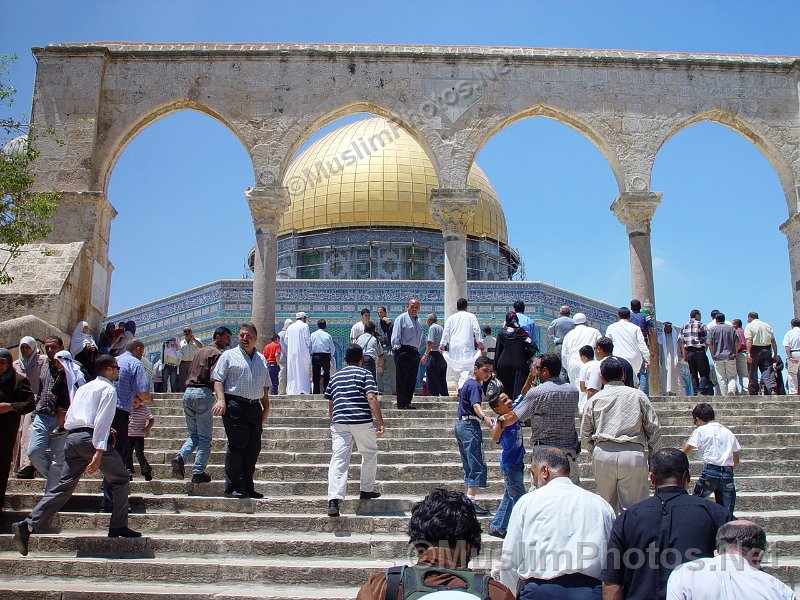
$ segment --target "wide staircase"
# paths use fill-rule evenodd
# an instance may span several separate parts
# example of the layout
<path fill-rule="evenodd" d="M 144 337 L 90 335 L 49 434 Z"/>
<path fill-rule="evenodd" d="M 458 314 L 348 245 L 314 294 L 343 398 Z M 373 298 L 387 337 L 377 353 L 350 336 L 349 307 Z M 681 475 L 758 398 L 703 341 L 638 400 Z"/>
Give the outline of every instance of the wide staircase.
<path fill-rule="evenodd" d="M 379 500 L 358 501 L 359 454 L 354 452 L 347 495 L 339 519 L 326 516 L 326 483 L 330 446 L 326 400 L 311 396 L 273 398 L 271 416 L 264 433 L 256 487 L 267 496 L 261 500 L 223 498 L 224 430 L 216 417 L 210 467 L 211 483 L 195 485 L 172 478 L 170 461 L 186 435 L 180 399 L 177 395 L 156 396 L 153 411 L 157 422 L 146 444 L 155 479 L 146 483 L 138 473 L 132 483 L 130 525 L 145 535 L 137 540 L 105 538 L 109 516 L 99 511 L 99 478 L 84 478 L 71 501 L 50 525 L 52 533 L 31 536 L 29 556 L 21 557 L 13 548 L 9 525 L 24 516 L 41 497 L 43 480 L 10 480 L 5 512 L 0 523 L 0 598 L 57 600 L 95 598 L 110 600 L 137 598 L 173 600 L 210 598 L 327 599 L 353 598 L 366 577 L 389 566 L 414 562 L 405 532 L 412 505 L 434 487 L 462 490 L 462 470 L 452 430 L 456 399 L 416 398 L 416 412 L 394 410 L 394 398 L 385 397 L 381 402 L 388 432 L 379 442 L 378 490 L 384 494 Z M 737 516 L 756 521 L 767 530 L 772 549 L 766 569 L 794 587 L 800 579 L 800 396 L 712 398 L 720 422 L 732 428 L 743 447 L 742 464 L 737 473 Z M 692 429 L 690 413 L 695 398 L 653 398 L 663 428 L 665 445 L 681 447 Z M 491 483 L 478 502 L 494 511 L 503 492 L 497 451 L 485 431 L 485 448 Z M 475 566 L 490 571 L 499 563 L 501 541 L 484 534 L 484 549 Z M 581 477 L 586 488 L 595 488 L 585 452 L 581 456 Z M 692 476 L 698 477 L 701 464 L 692 460 Z M 491 518 L 483 518 L 486 531 Z"/>

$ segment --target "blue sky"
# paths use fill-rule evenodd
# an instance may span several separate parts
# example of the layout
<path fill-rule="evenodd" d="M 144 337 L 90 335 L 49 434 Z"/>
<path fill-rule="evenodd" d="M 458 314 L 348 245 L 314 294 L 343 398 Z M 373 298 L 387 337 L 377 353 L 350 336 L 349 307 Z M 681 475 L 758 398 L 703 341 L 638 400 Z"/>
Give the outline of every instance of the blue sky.
<path fill-rule="evenodd" d="M 796 25 L 800 20 L 800 2 L 769 2 L 464 2 L 176 2 L 31 2 L 0 0 L 0 52 L 19 55 L 10 80 L 18 89 L 13 114 L 29 113 L 35 73 L 30 47 L 68 41 L 365 42 L 595 48 L 800 55 Z M 684 322 L 691 308 L 724 310 L 728 317 L 743 316 L 756 309 L 782 334 L 793 312 L 785 236 L 776 229 L 788 215 L 776 174 L 763 156 L 741 136 L 716 124 L 702 123 L 680 132 L 665 145 L 656 159 L 652 189 L 665 195 L 654 219 L 652 240 L 659 319 Z M 217 279 L 241 277 L 254 234 L 243 191 L 254 182 L 246 150 L 224 126 L 203 115 L 183 111 L 156 122 L 134 139 L 121 156 L 112 175 L 109 198 L 120 214 L 112 225 L 111 258 L 114 265 L 110 313 Z M 618 191 L 607 163 L 584 136 L 558 122 L 540 118 L 519 122 L 498 133 L 484 148 L 477 159 L 497 190 L 508 217 L 510 242 L 524 257 L 527 279 L 540 280 L 614 304 L 626 304 L 630 298 L 628 248 L 624 229 L 608 209 Z"/>

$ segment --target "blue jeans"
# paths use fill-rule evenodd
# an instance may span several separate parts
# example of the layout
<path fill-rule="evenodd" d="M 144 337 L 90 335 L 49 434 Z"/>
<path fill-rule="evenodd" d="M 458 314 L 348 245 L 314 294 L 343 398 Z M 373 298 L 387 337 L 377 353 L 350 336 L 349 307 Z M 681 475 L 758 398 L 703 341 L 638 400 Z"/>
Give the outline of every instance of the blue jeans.
<path fill-rule="evenodd" d="M 45 492 L 60 481 L 64 463 L 64 450 L 67 434 L 52 436 L 51 432 L 57 427 L 57 417 L 53 415 L 45 415 L 36 413 L 32 421 L 29 445 L 27 451 L 32 464 L 40 474 L 46 478 Z"/>
<path fill-rule="evenodd" d="M 196 450 L 195 462 L 192 469 L 193 474 L 199 474 L 204 472 L 209 460 L 210 448 L 212 438 L 213 420 L 211 409 L 213 402 L 213 395 L 211 389 L 190 387 L 184 392 L 183 405 L 189 436 L 178 452 L 184 462 L 188 462 L 192 454 Z"/>
<path fill-rule="evenodd" d="M 710 496 L 713 491 L 716 503 L 726 508 L 733 514 L 735 508 L 736 494 L 733 471 L 733 467 L 721 467 L 706 464 L 694 488 L 694 495 L 706 498 Z"/>
<path fill-rule="evenodd" d="M 464 420 L 458 419 L 455 424 L 454 431 L 457 441 L 464 471 L 464 482 L 466 487 L 487 488 L 487 468 L 484 457 L 481 424 L 479 420 Z"/>
<path fill-rule="evenodd" d="M 649 372 L 645 369 L 644 362 L 643 362 L 638 375 L 639 388 L 644 394 L 649 395 Z"/>
<path fill-rule="evenodd" d="M 179 388 L 178 367 L 174 365 L 164 364 L 162 374 L 163 392 L 167 393 L 169 384 L 169 391 L 173 393 L 177 392 Z"/>
<path fill-rule="evenodd" d="M 524 461 L 515 465 L 501 469 L 503 473 L 505 482 L 505 488 L 503 497 L 490 527 L 504 533 L 506 532 L 513 507 L 518 499 L 526 492 L 524 481 Z"/>

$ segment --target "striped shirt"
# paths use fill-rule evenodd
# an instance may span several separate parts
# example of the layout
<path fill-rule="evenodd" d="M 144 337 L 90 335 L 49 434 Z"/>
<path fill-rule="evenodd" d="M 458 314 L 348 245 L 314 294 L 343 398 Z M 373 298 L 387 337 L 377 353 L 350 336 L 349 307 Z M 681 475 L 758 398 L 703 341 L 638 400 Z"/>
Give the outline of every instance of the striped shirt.
<path fill-rule="evenodd" d="M 235 395 L 251 400 L 262 399 L 265 394 L 265 388 L 272 386 L 265 358 L 260 352 L 254 351 L 252 359 L 238 346 L 224 352 L 219 359 L 212 374 L 212 380 L 222 382 L 226 394 Z"/>
<path fill-rule="evenodd" d="M 529 390 L 522 401 L 513 409 L 519 420 L 524 421 L 531 418 L 531 440 L 534 445 L 543 444 L 569 450 L 578 448 L 578 437 L 575 424 L 578 408 L 579 392 L 576 387 L 557 377 L 548 380 Z"/>
<path fill-rule="evenodd" d="M 686 347 L 705 348 L 707 341 L 707 328 L 698 320 L 693 318 L 681 328 L 681 336 L 683 343 Z"/>
<path fill-rule="evenodd" d="M 114 383 L 117 393 L 117 408 L 129 413 L 132 411 L 134 397 L 140 393 L 149 392 L 150 388 L 150 384 L 144 366 L 141 361 L 127 351 L 117 357 L 117 363 L 120 367 L 118 379 Z"/>
<path fill-rule="evenodd" d="M 377 386 L 371 373 L 366 369 L 352 365 L 348 365 L 333 375 L 323 396 L 333 403 L 332 423 L 360 424 L 371 423 L 374 419 L 366 396 L 370 393 L 377 395 Z"/>
<path fill-rule="evenodd" d="M 138 408 L 134 408 L 131 413 L 129 421 L 129 437 L 145 437 L 145 432 L 144 431 L 153 415 L 147 405 L 141 404 Z"/>

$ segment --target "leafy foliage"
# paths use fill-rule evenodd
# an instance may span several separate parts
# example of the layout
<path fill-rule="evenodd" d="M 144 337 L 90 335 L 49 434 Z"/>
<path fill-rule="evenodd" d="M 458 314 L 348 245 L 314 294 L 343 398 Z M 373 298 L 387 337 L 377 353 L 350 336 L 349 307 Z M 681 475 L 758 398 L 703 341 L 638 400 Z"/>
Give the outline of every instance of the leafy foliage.
<path fill-rule="evenodd" d="M 33 192 L 34 176 L 30 166 L 38 155 L 28 122 L 4 116 L 0 120 L 0 184 L 0 248 L 9 254 L 0 268 L 0 285 L 10 283 L 12 279 L 8 272 L 9 263 L 23 252 L 23 246 L 46 237 L 52 231 L 49 222 L 56 210 L 58 195 L 55 191 Z M 5 81 L 9 67 L 16 57 L 1 55 L 0 60 L 0 108 L 5 112 L 12 104 L 16 90 Z"/>

